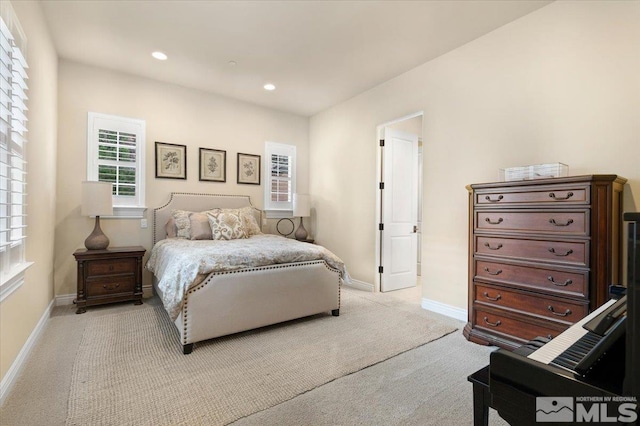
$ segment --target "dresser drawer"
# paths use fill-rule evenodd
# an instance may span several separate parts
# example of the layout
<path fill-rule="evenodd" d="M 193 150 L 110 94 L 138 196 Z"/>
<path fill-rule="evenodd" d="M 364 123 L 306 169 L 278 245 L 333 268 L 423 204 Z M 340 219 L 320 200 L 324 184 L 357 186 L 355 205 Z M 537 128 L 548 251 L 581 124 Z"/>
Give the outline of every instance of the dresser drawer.
<path fill-rule="evenodd" d="M 588 301 L 580 302 L 572 302 L 561 299 L 528 293 L 520 292 L 501 287 L 494 287 L 481 284 L 475 284 L 475 302 L 481 304 L 499 307 L 533 315 L 538 315 L 545 318 L 570 324 L 574 323 L 585 317 L 588 313 Z"/>
<path fill-rule="evenodd" d="M 484 281 L 500 283 L 530 288 L 538 290 L 551 292 L 565 296 L 588 298 L 589 271 L 572 272 L 556 269 L 537 267 L 517 265 L 480 260 L 475 260 L 475 277 Z"/>
<path fill-rule="evenodd" d="M 526 318 L 518 319 L 502 314 L 493 313 L 484 310 L 480 308 L 476 308 L 474 314 L 474 322 L 476 327 L 490 332 L 509 336 L 517 340 L 524 341 L 528 341 L 540 336 L 550 338 L 554 338 L 568 327 L 560 326 L 559 329 L 551 325 L 548 327 L 529 322 Z"/>
<path fill-rule="evenodd" d="M 495 232 L 516 232 L 545 233 L 578 236 L 589 236 L 589 210 L 564 211 L 560 210 L 536 212 L 511 210 L 507 211 L 503 210 L 478 210 L 476 213 L 475 223 L 476 231 L 484 232 L 488 231 Z"/>
<path fill-rule="evenodd" d="M 533 188 L 530 186 L 514 187 L 486 190 L 478 190 L 475 194 L 475 204 L 479 206 L 496 205 L 530 204 L 535 205 L 551 204 L 556 205 L 567 205 L 590 204 L 590 185 L 549 185 L 544 187 Z"/>
<path fill-rule="evenodd" d="M 511 238 L 476 236 L 475 252 L 480 255 L 495 256 L 518 259 L 551 262 L 561 264 L 573 265 L 585 267 L 589 265 L 589 241 L 570 241 L 530 240 Z"/>
<path fill-rule="evenodd" d="M 135 281 L 135 276 L 123 276 L 121 277 L 109 277 L 94 279 L 86 282 L 86 287 L 87 297 L 103 296 L 108 295 L 113 295 L 121 293 L 131 293 L 134 291 Z"/>
<path fill-rule="evenodd" d="M 135 273 L 136 269 L 136 258 L 121 258 L 123 259 L 111 260 L 95 260 L 87 262 L 87 276 L 90 277 L 130 273 Z"/>

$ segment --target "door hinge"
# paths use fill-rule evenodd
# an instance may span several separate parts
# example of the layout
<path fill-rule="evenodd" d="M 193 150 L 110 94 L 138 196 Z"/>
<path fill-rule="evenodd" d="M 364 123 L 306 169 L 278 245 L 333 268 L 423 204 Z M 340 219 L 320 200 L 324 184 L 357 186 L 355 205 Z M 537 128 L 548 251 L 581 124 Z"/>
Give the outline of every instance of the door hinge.
<path fill-rule="evenodd" d="M 383 267 L 381 266 L 379 266 L 378 271 L 378 273 L 382 274 L 383 272 Z"/>
<path fill-rule="evenodd" d="M 385 145 L 385 140 L 383 139 L 382 138 L 379 142 L 381 147 L 384 147 Z"/>
<path fill-rule="evenodd" d="M 383 190 L 384 188 L 384 182 L 380 182 L 379 185 L 379 189 Z"/>
<path fill-rule="evenodd" d="M 379 230 L 382 231 L 384 230 L 384 225 L 383 223 L 379 223 Z"/>

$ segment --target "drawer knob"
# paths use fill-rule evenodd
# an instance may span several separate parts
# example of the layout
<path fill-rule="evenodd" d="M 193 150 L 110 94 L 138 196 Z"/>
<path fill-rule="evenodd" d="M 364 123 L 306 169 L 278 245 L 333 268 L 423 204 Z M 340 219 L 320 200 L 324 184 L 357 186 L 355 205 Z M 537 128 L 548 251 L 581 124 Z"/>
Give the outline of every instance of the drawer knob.
<path fill-rule="evenodd" d="M 498 218 L 498 220 L 494 222 L 493 220 L 492 222 L 490 218 L 485 218 L 485 221 L 490 224 L 493 225 L 497 225 L 503 222 L 503 218 Z"/>
<path fill-rule="evenodd" d="M 120 285 L 120 283 L 116 283 L 115 285 L 109 286 L 105 284 L 103 286 L 104 289 L 111 290 L 117 289 Z"/>
<path fill-rule="evenodd" d="M 569 315 L 571 315 L 572 311 L 569 309 L 568 309 L 563 313 L 559 312 L 555 312 L 553 306 L 549 305 L 548 308 L 549 311 L 553 314 L 557 316 L 566 317 Z"/>
<path fill-rule="evenodd" d="M 572 284 L 572 280 L 571 279 L 567 279 L 564 283 L 556 282 L 552 276 L 548 276 L 547 279 L 555 285 L 560 286 L 566 286 Z"/>
<path fill-rule="evenodd" d="M 486 324 L 493 327 L 497 327 L 501 325 L 501 321 L 499 319 L 497 322 L 493 323 L 489 322 L 487 317 L 484 317 L 483 319 Z"/>
<path fill-rule="evenodd" d="M 489 243 L 485 241 L 484 246 L 491 250 L 498 250 L 504 246 L 500 243 L 495 247 L 491 247 Z"/>
<path fill-rule="evenodd" d="M 567 200 L 574 196 L 574 193 L 569 191 L 565 197 L 558 197 L 554 192 L 550 192 L 552 193 L 549 193 L 549 197 L 559 201 L 566 200 Z"/>
<path fill-rule="evenodd" d="M 499 294 L 494 298 L 490 297 L 488 293 L 489 292 L 484 292 L 483 294 L 486 299 L 493 301 L 499 301 L 501 299 L 501 295 Z"/>
<path fill-rule="evenodd" d="M 496 198 L 498 199 L 492 199 L 488 194 L 486 197 L 485 195 L 485 200 L 490 201 L 488 202 L 493 202 L 495 203 L 500 201 L 504 198 L 503 195 L 500 195 Z"/>
<path fill-rule="evenodd" d="M 547 250 L 556 256 L 565 257 L 573 253 L 573 250 L 571 249 L 568 250 L 564 253 L 556 253 L 555 249 L 554 248 L 550 248 Z"/>
<path fill-rule="evenodd" d="M 555 226 L 560 227 L 564 227 L 568 226 L 574 222 L 573 219 L 567 219 L 569 220 L 565 223 L 559 223 L 554 220 L 556 219 L 549 219 L 549 223 Z"/>
<path fill-rule="evenodd" d="M 500 269 L 495 272 L 491 272 L 489 268 L 485 266 L 484 271 L 491 275 L 495 275 L 494 276 L 501 274 L 503 271 Z"/>

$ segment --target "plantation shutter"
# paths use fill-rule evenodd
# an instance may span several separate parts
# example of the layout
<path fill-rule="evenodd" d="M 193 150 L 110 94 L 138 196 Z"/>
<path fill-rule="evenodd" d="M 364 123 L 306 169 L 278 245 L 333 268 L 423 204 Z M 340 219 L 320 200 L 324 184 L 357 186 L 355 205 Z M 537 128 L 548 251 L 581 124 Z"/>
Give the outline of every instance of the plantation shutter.
<path fill-rule="evenodd" d="M 136 197 L 136 180 L 137 134 L 113 130 L 98 128 L 98 180 L 104 182 L 108 182 L 113 184 L 113 195 L 119 197 Z"/>
<path fill-rule="evenodd" d="M 4 19 L 0 18 L 0 265 L 8 269 L 24 260 L 22 243 L 26 236 L 26 172 L 25 151 L 27 127 L 27 73 L 28 65 L 18 43 L 24 43 L 24 40 L 16 41 Z"/>
<path fill-rule="evenodd" d="M 265 169 L 266 178 L 265 205 L 265 210 L 293 211 L 293 193 L 295 192 L 296 156 L 296 146 L 270 142 L 266 142 L 265 147 L 265 158 L 269 163 Z"/>

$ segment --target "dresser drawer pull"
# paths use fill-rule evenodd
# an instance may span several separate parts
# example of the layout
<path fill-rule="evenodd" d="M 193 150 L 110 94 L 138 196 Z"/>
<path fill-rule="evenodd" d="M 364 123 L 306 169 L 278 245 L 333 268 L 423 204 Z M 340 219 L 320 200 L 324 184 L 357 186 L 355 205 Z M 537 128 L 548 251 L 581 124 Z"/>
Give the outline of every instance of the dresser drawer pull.
<path fill-rule="evenodd" d="M 485 266 L 484 271 L 491 275 L 495 275 L 494 276 L 501 274 L 503 271 L 500 269 L 495 272 L 490 272 L 490 270 L 487 266 L 486 268 Z"/>
<path fill-rule="evenodd" d="M 487 317 L 484 317 L 483 319 L 486 324 L 493 327 L 497 327 L 501 325 L 501 321 L 499 319 L 497 322 L 493 323 L 489 322 Z"/>
<path fill-rule="evenodd" d="M 550 192 L 552 193 L 549 193 L 549 197 L 559 201 L 566 200 L 567 200 L 573 196 L 575 194 L 572 192 L 568 192 L 566 196 L 564 197 L 557 197 L 554 192 Z"/>
<path fill-rule="evenodd" d="M 489 218 L 485 218 L 485 221 L 490 224 L 493 225 L 497 225 L 503 222 L 503 218 L 498 218 L 498 220 L 494 222 Z"/>
<path fill-rule="evenodd" d="M 499 301 L 501 299 L 501 295 L 499 294 L 494 298 L 490 297 L 488 293 L 489 292 L 484 292 L 483 294 L 485 298 L 491 301 Z"/>
<path fill-rule="evenodd" d="M 491 250 L 498 250 L 504 246 L 500 243 L 494 248 L 493 246 L 492 248 L 488 242 L 486 242 L 485 241 L 484 246 Z"/>
<path fill-rule="evenodd" d="M 561 227 L 565 227 L 568 226 L 574 222 L 573 219 L 567 219 L 569 220 L 565 223 L 558 223 L 554 220 L 556 219 L 549 219 L 549 223 L 555 226 Z"/>
<path fill-rule="evenodd" d="M 117 289 L 120 285 L 120 283 L 116 283 L 115 286 L 107 286 L 105 283 L 103 286 L 104 289 L 111 290 Z"/>
<path fill-rule="evenodd" d="M 554 248 L 549 248 L 548 251 L 557 256 L 564 257 L 569 255 L 573 253 L 573 250 L 571 249 L 567 250 L 564 254 L 562 253 L 556 253 Z"/>
<path fill-rule="evenodd" d="M 555 285 L 560 286 L 566 286 L 572 284 L 572 280 L 571 279 L 567 279 L 564 283 L 556 282 L 552 276 L 548 276 L 547 279 Z"/>
<path fill-rule="evenodd" d="M 548 310 L 553 314 L 557 316 L 566 317 L 572 314 L 572 310 L 568 309 L 563 313 L 557 312 L 555 312 L 553 307 L 550 305 L 548 305 Z"/>
<path fill-rule="evenodd" d="M 485 195 L 485 200 L 490 201 L 488 202 L 493 202 L 495 203 L 500 201 L 504 198 L 503 195 L 499 195 L 497 199 L 491 199 L 491 198 L 488 194 L 486 197 Z"/>

